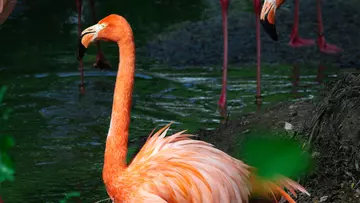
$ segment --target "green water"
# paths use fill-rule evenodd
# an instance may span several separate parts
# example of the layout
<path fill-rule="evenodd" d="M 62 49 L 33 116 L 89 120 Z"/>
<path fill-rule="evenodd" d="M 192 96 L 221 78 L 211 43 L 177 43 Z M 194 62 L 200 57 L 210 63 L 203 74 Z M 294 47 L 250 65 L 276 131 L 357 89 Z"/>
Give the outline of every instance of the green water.
<path fill-rule="evenodd" d="M 8 92 L 4 104 L 13 109 L 10 120 L 3 127 L 2 132 L 13 135 L 16 141 L 16 146 L 12 151 L 16 169 L 16 178 L 15 182 L 1 184 L 0 193 L 5 203 L 20 202 L 59 202 L 67 192 L 80 191 L 82 202 L 93 202 L 107 197 L 101 179 L 101 171 L 104 147 L 109 122 L 116 71 L 99 71 L 90 67 L 95 58 L 96 48 L 91 48 L 85 58 L 86 95 L 79 95 L 79 81 L 78 65 L 75 56 L 77 38 L 76 13 L 75 0 L 61 1 L 35 0 L 33 1 L 20 1 L 11 18 L 0 27 L 0 42 L 2 51 L 0 57 L 0 85 L 8 85 Z M 173 130 L 187 129 L 194 133 L 201 128 L 214 129 L 220 121 L 217 103 L 221 87 L 221 70 L 219 66 L 197 67 L 171 67 L 148 63 L 147 58 L 137 60 L 137 66 L 131 123 L 130 152 L 138 147 L 139 138 L 148 135 L 154 127 L 174 121 Z M 134 30 L 137 47 L 147 42 L 148 36 L 154 36 L 167 26 L 187 20 L 200 20 L 205 3 L 195 0 L 171 1 L 163 1 L 143 1 L 142 7 L 130 1 L 102 1 L 96 5 L 97 15 L 102 17 L 110 13 L 118 13 L 127 17 Z M 263 66 L 262 85 L 265 105 L 279 101 L 312 98 L 320 87 L 315 81 L 317 67 L 305 66 L 301 68 L 301 84 L 308 86 L 298 88 L 300 98 L 293 97 L 291 79 L 291 66 L 268 66 Z M 254 100 L 256 85 L 254 64 L 246 67 L 230 66 L 229 75 L 228 103 L 231 115 L 255 109 Z M 101 44 L 105 54 L 115 68 L 118 58 L 115 44 Z M 84 27 L 92 24 L 88 1 L 84 0 Z M 334 72 L 330 70 L 325 71 L 325 79 Z M 164 15 L 173 16 L 164 19 Z"/>

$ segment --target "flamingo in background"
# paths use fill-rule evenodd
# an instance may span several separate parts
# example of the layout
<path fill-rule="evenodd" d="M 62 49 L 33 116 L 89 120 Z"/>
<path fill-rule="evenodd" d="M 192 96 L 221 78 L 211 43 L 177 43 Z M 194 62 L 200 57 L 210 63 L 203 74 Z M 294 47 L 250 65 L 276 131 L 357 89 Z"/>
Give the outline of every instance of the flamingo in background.
<path fill-rule="evenodd" d="M 286 0 L 265 0 L 261 12 L 260 16 L 260 20 L 264 28 L 267 33 L 273 40 L 277 41 L 278 37 L 276 29 L 275 18 L 276 11 Z M 327 43 L 324 36 L 323 24 L 322 19 L 321 0 L 317 0 L 317 10 L 318 32 L 318 39 L 317 43 L 320 51 L 329 54 L 334 54 L 339 53 L 343 51 L 342 49 L 334 45 Z M 291 37 L 289 45 L 293 47 L 298 47 L 314 45 L 315 44 L 314 40 L 301 38 L 298 34 L 299 18 L 299 0 L 295 0 L 294 24 L 293 25 Z M 323 72 L 325 68 L 322 64 L 320 64 L 317 73 L 316 82 L 321 83 L 323 77 Z M 297 75 L 295 81 L 295 85 L 296 87 L 299 81 L 299 76 Z M 297 74 L 299 74 L 299 69 L 295 64 L 294 69 Z M 295 87 L 295 92 L 297 91 Z"/>
<path fill-rule="evenodd" d="M 13 10 L 14 9 L 17 2 L 17 0 L 0 0 L 0 25 L 6 21 L 11 14 Z"/>
<path fill-rule="evenodd" d="M 227 117 L 227 101 L 226 97 L 227 89 L 227 80 L 228 58 L 228 22 L 227 24 L 228 18 L 228 14 L 229 0 L 220 0 L 222 12 L 223 35 L 224 43 L 223 41 L 224 46 L 223 57 L 223 68 L 222 87 L 221 94 L 218 102 L 220 113 L 223 117 Z M 261 74 L 260 76 L 261 70 L 261 55 L 260 51 L 261 46 L 260 37 L 260 26 L 259 19 L 261 7 L 261 0 L 253 0 L 253 4 L 255 12 L 256 18 L 256 30 L 257 52 L 257 79 L 256 102 L 259 106 L 261 103 Z"/>
<path fill-rule="evenodd" d="M 94 68 L 105 69 L 111 69 L 111 65 L 108 63 L 100 49 L 100 44 L 101 43 L 97 42 L 97 48 L 98 52 L 97 54 L 96 61 L 93 65 Z M 76 0 L 77 9 L 78 15 L 78 37 L 80 37 L 81 33 L 81 26 L 82 6 L 82 0 Z M 83 64 L 81 59 L 80 61 L 79 68 L 81 77 L 81 81 L 80 88 L 81 93 L 84 93 L 85 89 L 84 88 L 84 81 Z M 95 9 L 94 6 L 94 0 L 90 0 L 90 4 L 91 6 L 94 23 L 96 23 Z"/>
<path fill-rule="evenodd" d="M 115 41 L 119 47 L 119 55 L 120 60 L 115 86 L 110 126 L 107 137 L 104 157 L 103 178 L 107 192 L 113 202 L 132 202 L 136 203 L 151 202 L 248 202 L 250 192 L 271 198 L 275 195 L 282 195 L 290 202 L 295 202 L 282 188 L 286 188 L 293 192 L 297 190 L 309 194 L 302 186 L 288 178 L 282 176 L 278 176 L 270 181 L 265 181 L 256 175 L 256 170 L 240 161 L 215 148 L 210 144 L 203 141 L 190 139 L 194 135 L 186 134 L 182 131 L 169 136 L 165 137 L 170 125 L 165 126 L 154 134 L 150 134 L 145 144 L 128 166 L 126 160 L 128 142 L 132 96 L 135 70 L 135 48 L 133 32 L 127 20 L 117 14 L 111 14 L 92 26 L 84 30 L 81 35 L 78 51 L 78 60 L 82 59 L 89 44 L 97 40 Z"/>
<path fill-rule="evenodd" d="M 276 31 L 275 18 L 275 13 L 278 8 L 286 1 L 284 0 L 265 0 L 263 7 L 261 11 L 260 19 L 263 26 L 265 30 L 272 39 L 276 41 L 278 40 L 278 36 Z M 329 44 L 325 41 L 324 33 L 322 17 L 321 4 L 321 0 L 317 0 L 317 10 L 318 32 L 318 46 L 321 52 L 330 54 L 334 54 L 342 52 L 343 50 L 335 45 Z M 300 38 L 298 34 L 299 18 L 299 0 L 295 0 L 294 24 L 293 25 L 291 37 L 289 45 L 293 47 L 298 47 L 307 46 L 315 44 L 314 40 Z"/>
<path fill-rule="evenodd" d="M 3 11 L 4 6 L 5 7 L 7 0 L 1 0 L 0 3 L 0 13 L 4 12 Z"/>

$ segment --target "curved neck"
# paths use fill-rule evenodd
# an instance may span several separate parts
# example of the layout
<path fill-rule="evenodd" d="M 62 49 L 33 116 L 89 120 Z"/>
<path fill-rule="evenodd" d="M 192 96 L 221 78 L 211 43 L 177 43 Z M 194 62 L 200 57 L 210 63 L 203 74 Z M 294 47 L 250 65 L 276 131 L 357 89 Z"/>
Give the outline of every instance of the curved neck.
<path fill-rule="evenodd" d="M 113 174 L 110 172 L 115 172 L 124 169 L 126 166 L 126 159 L 129 130 L 131 106 L 135 68 L 135 48 L 132 31 L 130 26 L 126 21 L 123 23 L 122 32 L 121 41 L 118 42 L 119 50 L 119 59 L 120 61 L 115 86 L 110 126 L 106 142 L 106 146 L 104 158 L 104 165 L 103 174 Z"/>

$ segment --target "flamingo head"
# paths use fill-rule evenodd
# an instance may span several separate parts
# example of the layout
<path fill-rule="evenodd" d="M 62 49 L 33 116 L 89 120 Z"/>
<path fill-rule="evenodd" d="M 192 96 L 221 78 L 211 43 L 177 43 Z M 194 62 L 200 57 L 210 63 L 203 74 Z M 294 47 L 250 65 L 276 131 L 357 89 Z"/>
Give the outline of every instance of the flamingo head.
<path fill-rule="evenodd" d="M 264 29 L 269 36 L 275 41 L 279 40 L 278 39 L 278 35 L 276 30 L 275 17 L 276 9 L 280 7 L 284 2 L 284 0 L 265 0 L 265 1 L 261 10 L 260 17 L 261 24 L 262 24 Z"/>
<path fill-rule="evenodd" d="M 89 27 L 82 31 L 79 43 L 77 55 L 78 60 L 82 59 L 86 51 L 86 50 L 91 43 L 97 41 L 97 40 L 108 41 L 118 42 L 122 40 L 124 35 L 124 34 L 129 33 L 128 27 L 124 26 L 124 23 L 127 24 L 127 22 L 124 18 L 120 16 L 115 14 L 111 14 L 101 20 L 96 24 Z M 130 27 L 130 29 L 131 35 L 132 37 L 132 32 Z"/>

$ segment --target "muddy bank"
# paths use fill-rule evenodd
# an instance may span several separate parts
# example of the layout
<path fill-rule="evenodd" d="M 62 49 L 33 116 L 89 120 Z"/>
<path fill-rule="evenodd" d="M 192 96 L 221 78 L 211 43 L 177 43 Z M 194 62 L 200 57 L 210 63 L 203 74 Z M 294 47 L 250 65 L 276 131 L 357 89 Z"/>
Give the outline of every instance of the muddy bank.
<path fill-rule="evenodd" d="M 311 100 L 294 102 L 291 103 L 287 102 L 279 104 L 265 110 L 261 113 L 250 113 L 231 120 L 225 125 L 220 126 L 218 130 L 210 131 L 199 131 L 200 138 L 215 144 L 217 147 L 230 153 L 235 151 L 233 143 L 237 142 L 249 132 L 260 127 L 278 132 L 285 131 L 284 127 L 285 122 L 292 123 L 293 129 L 291 135 L 305 143 L 311 142 L 309 146 L 315 162 L 315 166 L 307 176 L 302 178 L 301 182 L 311 194 L 311 198 L 301 194 L 296 202 L 303 203 L 313 202 L 356 203 L 360 202 L 360 110 L 359 106 L 360 102 L 360 77 L 349 74 L 343 74 L 335 81 L 327 84 L 326 88 L 321 97 L 318 101 Z"/>
<path fill-rule="evenodd" d="M 341 66 L 350 67 L 360 63 L 360 39 L 357 32 L 360 28 L 360 15 L 357 14 L 360 9 L 360 4 L 354 0 L 346 1 L 334 0 L 332 1 L 323 1 L 323 13 L 325 36 L 329 43 L 335 44 L 346 50 L 341 55 L 327 55 L 319 52 L 317 46 L 308 47 L 295 49 L 287 45 L 290 35 L 293 23 L 293 17 L 294 1 L 287 1 L 283 7 L 277 11 L 277 21 L 279 37 L 279 42 L 274 42 L 261 30 L 262 48 L 262 59 L 263 63 L 292 63 L 296 62 L 303 63 L 316 62 L 329 63 Z M 139 48 L 139 54 L 154 59 L 159 63 L 177 66 L 186 65 L 210 65 L 221 66 L 222 62 L 222 33 L 221 16 L 220 12 L 213 12 L 213 16 L 198 22 L 185 22 L 171 27 L 161 34 L 156 37 L 143 47 Z M 254 13 L 250 12 L 238 11 L 233 0 L 230 6 L 229 23 L 229 64 L 254 64 L 256 61 L 255 18 Z M 309 38 L 316 39 L 317 35 L 316 0 L 302 0 L 300 3 L 300 35 L 305 38 Z M 217 9 L 220 11 L 220 4 Z M 211 16 L 208 12 L 206 16 Z"/>

